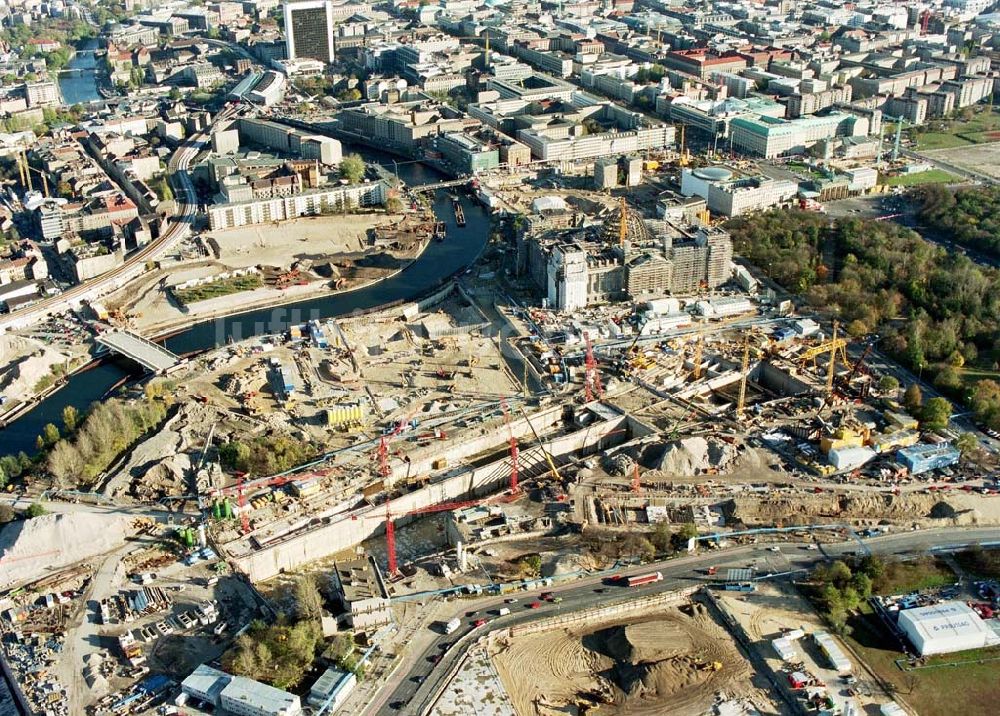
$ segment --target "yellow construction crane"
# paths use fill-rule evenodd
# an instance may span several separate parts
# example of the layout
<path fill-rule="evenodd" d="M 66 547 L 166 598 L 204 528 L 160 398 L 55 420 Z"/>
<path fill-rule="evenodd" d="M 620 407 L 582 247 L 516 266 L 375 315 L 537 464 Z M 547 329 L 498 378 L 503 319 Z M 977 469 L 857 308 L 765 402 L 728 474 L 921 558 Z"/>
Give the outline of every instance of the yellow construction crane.
<path fill-rule="evenodd" d="M 678 161 L 679 166 L 684 167 L 688 166 L 690 158 L 686 148 L 685 139 L 685 133 L 686 125 L 680 123 L 680 136 L 679 143 L 680 155 Z"/>
<path fill-rule="evenodd" d="M 41 176 L 42 180 L 44 197 L 48 198 L 50 196 L 47 173 L 43 171 L 31 166 L 28 162 L 25 152 L 23 150 L 17 155 L 17 162 L 22 185 L 28 191 L 33 190 L 33 186 L 30 173 L 33 171 Z"/>
<path fill-rule="evenodd" d="M 457 36 L 456 39 L 485 40 L 484 53 L 484 58 L 485 68 L 488 69 L 490 65 L 490 37 L 488 33 L 484 33 L 483 35 L 465 36 Z"/>
<path fill-rule="evenodd" d="M 620 246 L 624 249 L 627 236 L 627 215 L 626 210 L 627 210 L 625 198 L 620 196 L 620 214 L 619 237 Z"/>
<path fill-rule="evenodd" d="M 531 422 L 529 417 L 522 406 L 519 406 L 519 410 L 524 417 L 527 424 L 537 444 L 541 450 L 545 458 L 553 478 L 558 482 L 562 482 L 561 476 L 549 451 L 545 449 L 545 446 Z"/>
<path fill-rule="evenodd" d="M 837 347 L 837 335 L 839 326 L 838 321 L 834 320 L 833 325 L 831 345 L 829 353 L 829 361 L 826 385 L 826 389 L 828 393 L 832 393 L 835 370 Z"/>
<path fill-rule="evenodd" d="M 704 334 L 702 328 L 699 328 L 693 361 L 692 379 L 696 381 L 701 377 L 701 367 L 703 356 Z"/>
<path fill-rule="evenodd" d="M 742 420 L 744 416 L 745 403 L 749 364 L 749 339 L 745 335 L 744 342 L 744 346 L 742 360 L 741 377 L 738 401 L 736 411 L 737 418 Z"/>
<path fill-rule="evenodd" d="M 845 339 L 836 337 L 836 333 L 833 338 L 820 344 L 808 349 L 799 355 L 800 364 L 815 360 L 819 356 L 824 354 L 840 352 L 843 362 L 849 362 L 846 357 L 846 348 L 847 342 Z"/>

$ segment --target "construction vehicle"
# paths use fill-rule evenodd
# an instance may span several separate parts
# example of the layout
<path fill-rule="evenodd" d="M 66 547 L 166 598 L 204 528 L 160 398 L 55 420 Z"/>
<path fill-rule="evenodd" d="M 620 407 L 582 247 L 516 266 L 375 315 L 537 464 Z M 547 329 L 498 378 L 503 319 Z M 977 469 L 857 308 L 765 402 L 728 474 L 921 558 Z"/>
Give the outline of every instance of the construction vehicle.
<path fill-rule="evenodd" d="M 721 671 L 723 667 L 722 663 L 718 661 L 713 661 L 711 662 L 698 662 L 696 665 L 699 670 L 706 671 Z"/>

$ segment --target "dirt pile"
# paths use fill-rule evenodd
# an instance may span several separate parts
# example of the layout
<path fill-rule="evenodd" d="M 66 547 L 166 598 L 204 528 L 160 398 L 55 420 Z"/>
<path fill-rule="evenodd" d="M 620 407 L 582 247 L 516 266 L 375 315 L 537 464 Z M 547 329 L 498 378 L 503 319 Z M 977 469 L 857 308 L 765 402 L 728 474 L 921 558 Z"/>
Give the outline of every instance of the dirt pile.
<path fill-rule="evenodd" d="M 947 520 L 953 523 L 975 523 L 981 520 L 974 510 L 957 507 L 935 495 L 906 493 L 899 495 L 872 492 L 846 495 L 827 493 L 808 496 L 800 495 L 769 495 L 733 498 L 726 506 L 727 519 L 751 526 L 781 524 L 790 525 L 829 521 L 865 520 L 873 517 L 893 521 Z"/>
<path fill-rule="evenodd" d="M 694 603 L 682 607 L 662 609 L 629 623 L 618 621 L 585 625 L 516 637 L 495 658 L 495 664 L 518 714 L 574 712 L 581 704 L 600 705 L 600 713 L 617 715 L 702 714 L 710 710 L 716 694 L 722 691 L 732 695 L 759 694 L 749 683 L 750 665 L 741 657 L 727 632 L 711 618 L 702 604 Z"/>
<path fill-rule="evenodd" d="M 69 356 L 38 341 L 14 336 L 1 336 L 0 341 L 0 356 L 14 356 L 4 368 L 0 368 L 0 394 L 8 399 L 22 398 L 33 393 L 36 385 L 45 377 L 50 375 L 53 367 L 65 364 Z"/>
<path fill-rule="evenodd" d="M 695 436 L 664 444 L 662 455 L 655 459 L 651 467 L 665 475 L 678 476 L 687 476 L 727 470 L 738 454 L 733 444 L 717 439 Z"/>
<path fill-rule="evenodd" d="M 112 550 L 124 543 L 128 521 L 126 517 L 95 513 L 75 513 L 47 515 L 9 524 L 0 531 L 0 551 L 6 558 L 4 566 L 0 573 L 0 588 L 19 582 L 40 577 L 46 573 L 66 566 L 78 564 L 92 557 Z"/>

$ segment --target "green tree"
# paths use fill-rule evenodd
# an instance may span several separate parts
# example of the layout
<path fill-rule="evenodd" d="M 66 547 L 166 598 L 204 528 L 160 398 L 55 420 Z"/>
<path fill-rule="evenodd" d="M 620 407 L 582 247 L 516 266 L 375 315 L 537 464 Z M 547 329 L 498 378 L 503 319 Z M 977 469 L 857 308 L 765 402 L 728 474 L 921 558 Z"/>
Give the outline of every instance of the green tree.
<path fill-rule="evenodd" d="M 658 552 L 663 553 L 667 553 L 671 551 L 672 547 L 671 542 L 672 534 L 668 522 L 660 522 L 655 528 L 650 540 Z"/>
<path fill-rule="evenodd" d="M 32 519 L 47 514 L 47 512 L 43 506 L 37 502 L 35 503 L 31 503 L 24 512 L 25 519 Z"/>
<path fill-rule="evenodd" d="M 340 176 L 350 184 L 357 184 L 363 179 L 365 172 L 365 166 L 363 158 L 357 154 L 350 154 L 342 158 L 340 165 Z"/>
<path fill-rule="evenodd" d="M 843 587 L 849 583 L 852 577 L 852 572 L 849 566 L 841 560 L 836 560 L 830 567 L 827 574 L 827 580 L 838 589 L 843 589 Z"/>
<path fill-rule="evenodd" d="M 689 541 L 698 536 L 697 526 L 693 523 L 685 523 L 680 528 L 671 538 L 671 544 L 675 551 L 686 550 Z"/>
<path fill-rule="evenodd" d="M 935 397 L 928 400 L 923 407 L 920 417 L 921 425 L 928 429 L 940 429 L 947 426 L 950 419 L 952 408 L 951 404 L 947 399 L 940 397 Z"/>
<path fill-rule="evenodd" d="M 866 599 L 872 595 L 872 577 L 860 571 L 853 574 L 851 580 L 851 585 L 860 599 Z"/>
<path fill-rule="evenodd" d="M 293 586 L 294 614 L 296 619 L 300 621 L 319 621 L 323 612 L 323 600 L 314 578 L 310 575 L 300 575 L 295 581 Z"/>
<path fill-rule="evenodd" d="M 963 457 L 968 457 L 977 453 L 979 449 L 978 441 L 975 435 L 970 432 L 964 432 L 960 434 L 955 442 L 955 447 L 959 450 Z"/>
<path fill-rule="evenodd" d="M 918 384 L 914 383 L 909 385 L 904 393 L 903 403 L 908 412 L 915 415 L 919 412 L 923 403 L 923 394 Z"/>
<path fill-rule="evenodd" d="M 67 433 L 71 433 L 75 431 L 78 425 L 79 413 L 75 407 L 71 405 L 67 405 L 62 412 L 63 423 Z"/>
<path fill-rule="evenodd" d="M 60 438 L 60 432 L 57 426 L 51 423 L 47 423 L 43 428 L 42 436 L 46 446 L 54 445 Z"/>
<path fill-rule="evenodd" d="M 978 381 L 973 387 L 970 398 L 970 407 L 974 412 L 978 421 L 993 429 L 1000 429 L 1000 382 L 988 379 Z"/>
<path fill-rule="evenodd" d="M 891 375 L 883 375 L 879 381 L 879 390 L 883 393 L 889 394 L 891 395 L 896 393 L 900 386 L 898 379 Z"/>

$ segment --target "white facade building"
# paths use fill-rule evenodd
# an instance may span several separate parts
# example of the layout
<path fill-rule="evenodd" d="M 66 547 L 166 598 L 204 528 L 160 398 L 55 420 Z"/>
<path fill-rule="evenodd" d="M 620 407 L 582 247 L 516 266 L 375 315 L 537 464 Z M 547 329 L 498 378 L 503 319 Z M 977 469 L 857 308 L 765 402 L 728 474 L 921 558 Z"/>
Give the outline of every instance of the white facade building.
<path fill-rule="evenodd" d="M 290 219 L 312 215 L 319 215 L 325 210 L 341 211 L 352 208 L 381 205 L 386 200 L 385 185 L 381 182 L 367 183 L 316 190 L 288 196 L 241 202 L 217 204 L 208 207 L 207 211 L 211 230 L 217 230 Z"/>
<path fill-rule="evenodd" d="M 586 307 L 588 292 L 588 269 L 586 252 L 580 248 L 568 245 L 555 247 L 550 255 L 547 268 L 548 289 L 547 296 L 550 307 L 563 311 L 573 311 Z"/>
<path fill-rule="evenodd" d="M 965 603 L 958 601 L 949 601 L 930 606 L 899 611 L 898 626 L 902 629 L 921 656 L 954 652 L 991 646 L 1000 643 L 1000 637 L 969 607 Z"/>

